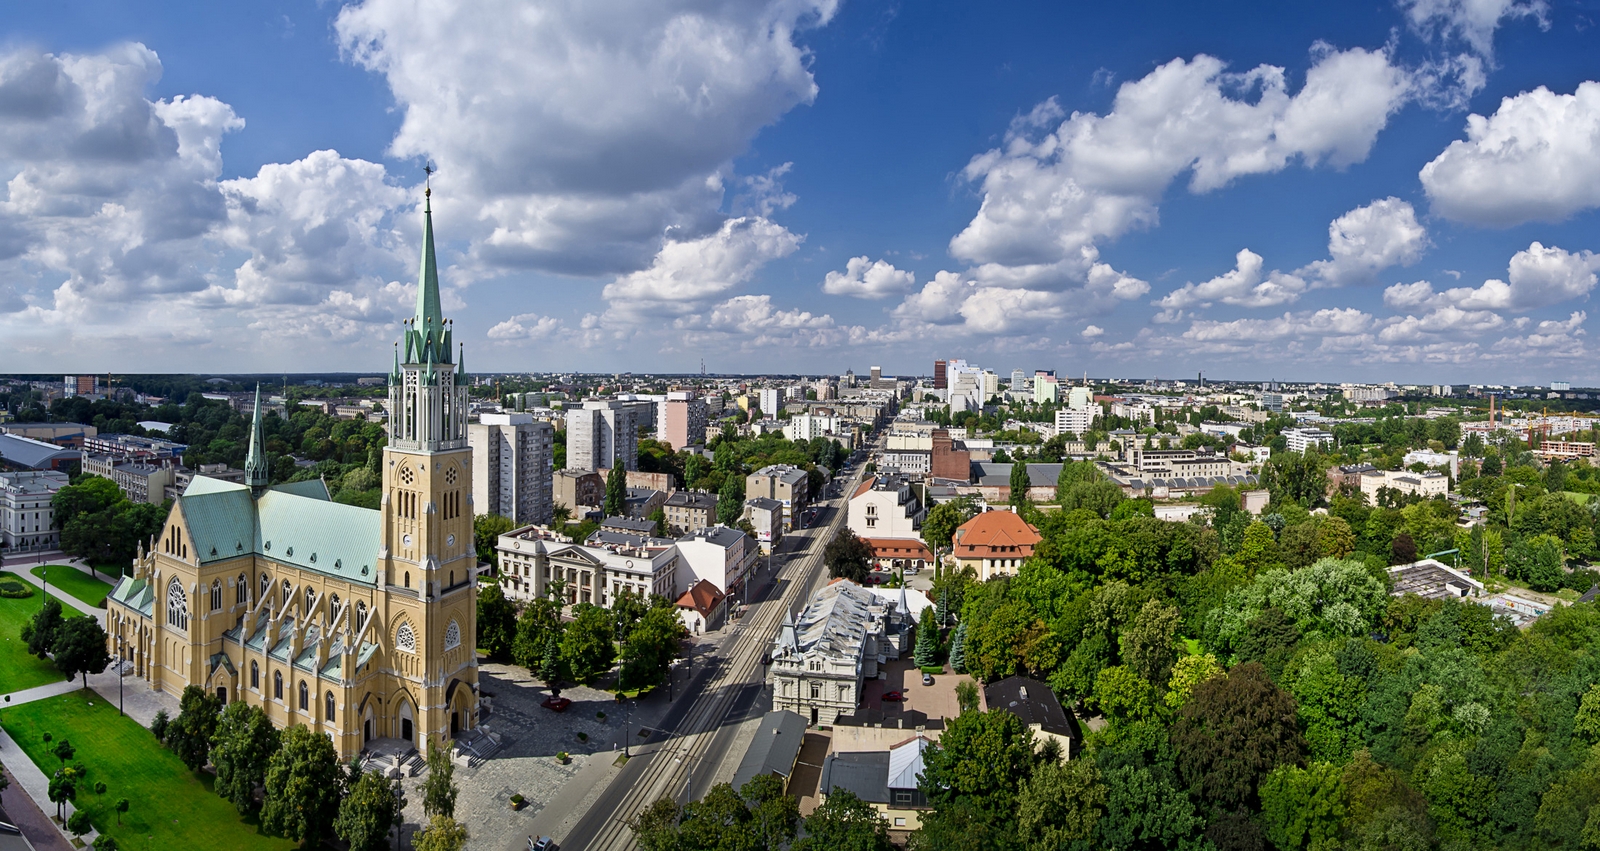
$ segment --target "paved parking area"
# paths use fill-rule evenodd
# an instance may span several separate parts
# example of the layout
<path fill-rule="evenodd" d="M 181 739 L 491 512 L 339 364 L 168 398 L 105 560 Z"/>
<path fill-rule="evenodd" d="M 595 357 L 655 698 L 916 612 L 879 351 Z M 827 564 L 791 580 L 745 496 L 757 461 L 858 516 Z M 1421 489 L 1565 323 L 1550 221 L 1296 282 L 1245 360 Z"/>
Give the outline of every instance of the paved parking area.
<path fill-rule="evenodd" d="M 860 711 L 863 719 L 870 723 L 894 724 L 903 718 L 908 729 L 915 726 L 925 717 L 930 728 L 937 724 L 941 729 L 945 720 L 959 714 L 959 706 L 955 694 L 956 684 L 963 681 L 972 682 L 972 676 L 949 673 L 934 675 L 934 685 L 924 686 L 911 658 L 907 656 L 890 662 L 882 668 L 888 674 L 885 678 L 867 681 L 864 688 L 864 703 Z M 882 694 L 898 690 L 906 698 L 900 702 L 882 701 Z"/>

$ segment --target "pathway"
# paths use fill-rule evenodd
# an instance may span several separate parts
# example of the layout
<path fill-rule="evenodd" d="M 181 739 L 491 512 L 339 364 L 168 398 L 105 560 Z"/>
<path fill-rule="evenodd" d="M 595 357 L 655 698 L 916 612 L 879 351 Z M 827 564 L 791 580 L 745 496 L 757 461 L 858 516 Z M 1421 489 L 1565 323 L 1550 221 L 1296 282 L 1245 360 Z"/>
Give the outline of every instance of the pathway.
<path fill-rule="evenodd" d="M 18 787 L 24 790 L 41 813 L 54 813 L 57 807 L 48 797 L 49 779 L 5 731 L 0 728 L 0 759 Z M 77 690 L 74 682 L 63 682 L 20 691 L 7 696 L 7 706 L 14 706 Z M 51 816 L 51 823 L 62 840 L 70 842 L 63 824 L 57 825 Z M 98 833 L 92 830 L 82 838 L 86 846 L 91 844 Z M 47 844 L 44 836 L 36 839 L 30 835 L 29 839 L 42 847 L 59 847 Z M 77 810 L 70 802 L 63 807 L 68 818 Z"/>
<path fill-rule="evenodd" d="M 93 618 L 98 622 L 103 622 L 106 610 L 85 603 L 67 593 L 56 593 L 49 596 Z M 43 591 L 44 587 L 42 580 L 32 574 L 30 566 L 20 566 L 13 574 Z"/>

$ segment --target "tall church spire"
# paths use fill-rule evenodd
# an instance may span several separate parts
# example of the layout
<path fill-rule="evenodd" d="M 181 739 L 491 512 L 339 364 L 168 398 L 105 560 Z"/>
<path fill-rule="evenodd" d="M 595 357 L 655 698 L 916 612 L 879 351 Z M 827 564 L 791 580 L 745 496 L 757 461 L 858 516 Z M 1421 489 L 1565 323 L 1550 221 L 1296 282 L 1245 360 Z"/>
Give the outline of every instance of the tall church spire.
<path fill-rule="evenodd" d="M 406 363 L 451 363 L 450 331 L 442 313 L 431 212 L 431 187 L 425 193 L 424 227 L 417 285 L 417 299 L 415 313 L 407 333 Z"/>
<path fill-rule="evenodd" d="M 246 480 L 254 495 L 259 496 L 270 484 L 270 469 L 265 454 L 260 399 L 260 388 L 257 384 L 248 452 L 245 464 Z"/>

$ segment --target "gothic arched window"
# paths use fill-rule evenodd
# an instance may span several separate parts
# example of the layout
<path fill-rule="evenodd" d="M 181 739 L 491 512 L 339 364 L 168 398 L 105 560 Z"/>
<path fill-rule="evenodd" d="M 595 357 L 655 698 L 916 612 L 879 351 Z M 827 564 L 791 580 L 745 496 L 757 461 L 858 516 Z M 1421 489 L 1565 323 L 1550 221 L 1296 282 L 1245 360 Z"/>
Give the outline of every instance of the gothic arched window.
<path fill-rule="evenodd" d="M 283 594 L 283 601 L 286 603 L 291 600 L 292 590 L 291 582 L 287 579 L 285 579 L 282 584 Z"/>
<path fill-rule="evenodd" d="M 330 598 L 328 614 L 328 621 L 331 624 L 338 614 L 340 601 L 338 595 L 334 594 Z"/>
<path fill-rule="evenodd" d="M 220 580 L 214 580 L 211 587 L 210 600 L 212 611 L 219 611 L 222 607 L 222 588 Z"/>
<path fill-rule="evenodd" d="M 367 606 L 364 601 L 357 603 L 356 612 L 356 623 L 355 627 L 358 632 L 363 629 L 367 621 L 368 613 Z"/>
<path fill-rule="evenodd" d="M 299 684 L 299 707 L 301 711 L 308 711 L 309 705 L 309 690 L 306 682 L 303 679 Z"/>
<path fill-rule="evenodd" d="M 186 630 L 188 619 L 186 594 L 180 581 L 175 577 L 169 583 L 167 593 L 167 620 L 169 625 L 180 630 Z"/>
<path fill-rule="evenodd" d="M 263 572 L 260 579 L 260 595 L 263 599 L 269 594 L 271 581 L 269 576 Z"/>
<path fill-rule="evenodd" d="M 410 624 L 402 624 L 397 631 L 396 636 L 396 647 L 401 650 L 411 653 L 416 653 L 416 641 L 414 632 Z"/>
<path fill-rule="evenodd" d="M 252 660 L 250 672 L 250 685 L 253 690 L 259 690 L 259 665 Z"/>
<path fill-rule="evenodd" d="M 313 588 L 307 586 L 305 590 L 305 601 L 304 608 L 308 620 L 313 612 L 315 602 L 315 592 Z"/>
<path fill-rule="evenodd" d="M 240 574 L 237 579 L 236 588 L 236 605 L 247 603 L 248 581 L 245 574 Z"/>
<path fill-rule="evenodd" d="M 325 696 L 325 716 L 324 720 L 330 722 L 334 720 L 336 706 L 334 696 L 332 692 L 328 691 Z"/>
<path fill-rule="evenodd" d="M 283 698 L 283 678 L 281 672 L 274 672 L 274 699 L 281 701 Z"/>
<path fill-rule="evenodd" d="M 444 648 L 446 651 L 451 650 L 459 646 L 461 642 L 460 628 L 455 620 L 451 620 L 445 631 L 444 642 Z"/>

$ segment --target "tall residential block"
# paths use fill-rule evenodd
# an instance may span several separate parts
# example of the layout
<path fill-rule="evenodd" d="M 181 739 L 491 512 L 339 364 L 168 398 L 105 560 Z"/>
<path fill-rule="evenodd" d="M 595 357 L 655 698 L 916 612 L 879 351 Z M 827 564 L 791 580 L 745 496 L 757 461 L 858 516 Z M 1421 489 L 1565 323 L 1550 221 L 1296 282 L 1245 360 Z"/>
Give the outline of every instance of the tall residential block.
<path fill-rule="evenodd" d="M 468 442 L 473 454 L 473 509 L 475 514 L 494 514 L 509 518 L 519 525 L 547 523 L 551 520 L 554 430 L 549 423 L 536 421 L 529 413 L 481 414 L 479 423 L 468 425 Z"/>
<path fill-rule="evenodd" d="M 674 450 L 680 450 L 688 446 L 703 444 L 708 418 L 707 406 L 704 400 L 697 398 L 693 391 L 671 391 L 663 406 L 662 427 L 660 431 L 661 439 L 670 444 Z"/>
<path fill-rule="evenodd" d="M 569 411 L 567 415 L 567 448 L 566 465 L 568 469 L 587 470 L 608 469 L 619 464 L 626 470 L 637 469 L 638 426 L 635 408 L 631 403 L 602 400 L 585 401 L 582 408 Z"/>
<path fill-rule="evenodd" d="M 933 376 L 933 389 L 946 389 L 947 385 L 946 360 L 939 359 L 934 361 Z"/>

